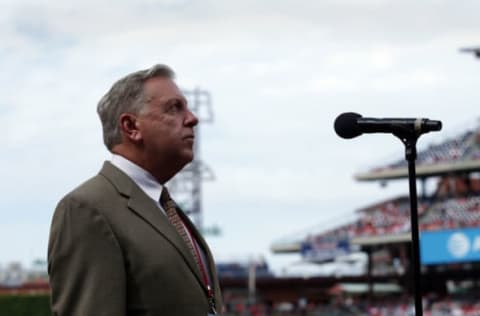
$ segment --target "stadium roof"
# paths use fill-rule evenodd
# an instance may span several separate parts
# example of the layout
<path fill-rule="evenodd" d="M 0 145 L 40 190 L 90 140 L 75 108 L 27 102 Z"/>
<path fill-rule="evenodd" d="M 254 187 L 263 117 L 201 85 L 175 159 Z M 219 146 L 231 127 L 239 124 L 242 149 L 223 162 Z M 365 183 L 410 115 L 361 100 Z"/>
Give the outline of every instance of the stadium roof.
<path fill-rule="evenodd" d="M 290 253 L 298 253 L 301 251 L 301 247 L 302 243 L 306 238 L 306 236 L 299 240 L 293 240 L 285 239 L 276 241 L 271 245 L 270 250 L 274 253 L 278 254 L 283 253 L 281 254 Z"/>
<path fill-rule="evenodd" d="M 451 173 L 456 173 L 480 171 L 480 160 L 472 160 L 468 161 L 453 162 L 431 165 L 420 165 L 416 167 L 416 171 L 417 177 L 439 176 Z M 405 178 L 408 177 L 408 167 L 401 168 L 378 170 L 356 174 L 354 179 L 361 181 L 392 180 Z"/>
<path fill-rule="evenodd" d="M 329 232 L 345 225 L 350 224 L 354 222 L 358 219 L 358 214 L 351 214 L 349 215 L 343 215 L 339 218 L 329 219 L 329 221 L 320 224 L 289 235 L 282 238 L 278 239 L 271 244 L 270 249 L 273 253 L 277 254 L 298 253 L 302 250 L 302 244 L 307 240 L 309 236 L 313 236 L 324 233 Z"/>
<path fill-rule="evenodd" d="M 388 244 L 406 242 L 411 242 L 411 233 L 409 232 L 407 233 L 387 235 L 364 236 L 355 237 L 351 239 L 351 243 L 356 245 L 365 246 L 373 245 Z"/>
<path fill-rule="evenodd" d="M 416 166 L 417 177 L 422 177 L 437 176 L 454 173 L 458 173 L 480 171 L 480 128 L 476 127 L 475 129 L 466 131 L 439 144 L 431 146 L 425 150 L 419 151 L 417 155 Z M 402 159 L 366 172 L 356 174 L 355 179 L 362 181 L 391 180 L 404 178 L 408 177 L 408 166 L 406 160 Z"/>

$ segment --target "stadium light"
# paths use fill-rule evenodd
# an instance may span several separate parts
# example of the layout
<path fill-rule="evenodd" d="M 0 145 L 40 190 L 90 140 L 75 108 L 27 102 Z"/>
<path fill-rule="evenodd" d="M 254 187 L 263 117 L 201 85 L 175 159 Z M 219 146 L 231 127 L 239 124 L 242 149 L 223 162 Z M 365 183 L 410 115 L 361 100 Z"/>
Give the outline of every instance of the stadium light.
<path fill-rule="evenodd" d="M 460 52 L 467 53 L 473 53 L 475 57 L 480 58 L 480 46 L 478 47 L 462 48 L 461 47 Z"/>

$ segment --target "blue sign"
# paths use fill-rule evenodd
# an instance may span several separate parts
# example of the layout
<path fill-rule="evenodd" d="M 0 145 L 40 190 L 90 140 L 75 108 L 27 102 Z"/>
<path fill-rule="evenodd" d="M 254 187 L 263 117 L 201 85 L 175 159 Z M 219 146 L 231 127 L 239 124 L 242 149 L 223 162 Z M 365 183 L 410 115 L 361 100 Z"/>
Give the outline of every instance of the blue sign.
<path fill-rule="evenodd" d="M 480 228 L 466 228 L 464 229 L 433 231 L 434 232 L 426 231 L 421 232 L 420 240 L 421 260 L 422 264 L 428 265 L 431 264 L 439 264 L 459 262 L 480 261 Z"/>

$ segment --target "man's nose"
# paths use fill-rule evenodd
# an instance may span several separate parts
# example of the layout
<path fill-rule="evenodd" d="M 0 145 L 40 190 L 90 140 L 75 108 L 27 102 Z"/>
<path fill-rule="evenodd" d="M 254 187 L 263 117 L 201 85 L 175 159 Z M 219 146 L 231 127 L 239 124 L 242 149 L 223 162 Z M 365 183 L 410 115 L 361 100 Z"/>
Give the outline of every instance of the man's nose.
<path fill-rule="evenodd" d="M 187 110 L 187 115 L 185 121 L 185 125 L 189 126 L 193 126 L 192 127 L 197 125 L 199 121 L 195 114 L 189 110 Z"/>

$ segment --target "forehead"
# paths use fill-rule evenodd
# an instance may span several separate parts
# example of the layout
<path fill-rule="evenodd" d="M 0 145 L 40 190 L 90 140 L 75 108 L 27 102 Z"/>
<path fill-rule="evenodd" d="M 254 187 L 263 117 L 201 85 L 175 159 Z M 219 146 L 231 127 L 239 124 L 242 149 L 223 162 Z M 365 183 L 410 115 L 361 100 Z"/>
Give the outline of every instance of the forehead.
<path fill-rule="evenodd" d="M 185 100 L 185 98 L 180 90 L 172 79 L 165 77 L 154 77 L 147 80 L 144 85 L 144 93 L 147 100 L 161 100 L 178 99 Z"/>

